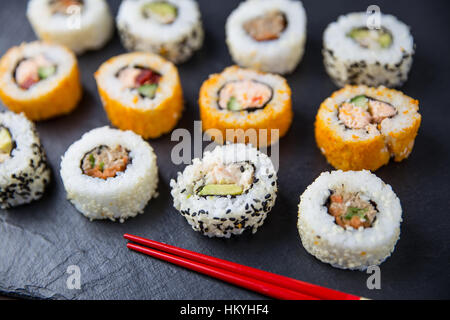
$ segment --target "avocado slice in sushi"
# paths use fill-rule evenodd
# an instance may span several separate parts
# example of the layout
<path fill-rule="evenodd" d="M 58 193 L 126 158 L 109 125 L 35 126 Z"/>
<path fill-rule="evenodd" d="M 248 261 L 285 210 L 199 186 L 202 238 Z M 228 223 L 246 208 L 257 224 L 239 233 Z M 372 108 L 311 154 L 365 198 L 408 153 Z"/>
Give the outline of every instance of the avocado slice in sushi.
<path fill-rule="evenodd" d="M 378 41 L 381 47 L 384 48 L 388 48 L 392 43 L 392 36 L 388 33 L 384 33 L 379 36 Z"/>
<path fill-rule="evenodd" d="M 47 66 L 39 67 L 38 70 L 38 74 L 40 79 L 43 80 L 51 76 L 51 75 L 55 74 L 56 70 L 56 66 L 52 65 L 54 66 Z"/>
<path fill-rule="evenodd" d="M 156 93 L 156 92 L 158 85 L 156 84 L 144 84 L 138 88 L 138 91 L 141 95 L 150 99 L 153 99 Z"/>
<path fill-rule="evenodd" d="M 13 142 L 11 136 L 9 132 L 6 128 L 2 127 L 0 127 L 0 153 L 8 155 L 11 153 L 13 146 Z"/>
<path fill-rule="evenodd" d="M 202 188 L 198 194 L 198 195 L 203 196 L 210 196 L 208 195 L 215 196 L 238 195 L 239 195 L 243 193 L 243 188 L 240 186 L 236 184 L 209 184 L 211 185 L 206 185 Z"/>
<path fill-rule="evenodd" d="M 231 97 L 227 104 L 227 109 L 231 111 L 237 111 L 241 110 L 241 106 L 238 101 L 235 97 Z"/>
<path fill-rule="evenodd" d="M 384 29 L 369 29 L 366 27 L 362 27 L 358 28 L 354 28 L 346 35 L 356 41 L 359 45 L 365 48 L 372 49 L 380 48 L 385 49 L 391 46 L 392 42 L 392 36 L 388 30 Z"/>
<path fill-rule="evenodd" d="M 356 106 L 362 108 L 367 109 L 369 100 L 365 95 L 358 95 L 350 100 L 350 103 L 352 103 Z"/>
<path fill-rule="evenodd" d="M 154 17 L 158 22 L 165 24 L 169 24 L 174 22 L 177 16 L 177 8 L 171 4 L 165 1 L 160 1 L 158 2 L 152 2 L 145 5 L 143 9 L 146 15 L 150 17 Z"/>

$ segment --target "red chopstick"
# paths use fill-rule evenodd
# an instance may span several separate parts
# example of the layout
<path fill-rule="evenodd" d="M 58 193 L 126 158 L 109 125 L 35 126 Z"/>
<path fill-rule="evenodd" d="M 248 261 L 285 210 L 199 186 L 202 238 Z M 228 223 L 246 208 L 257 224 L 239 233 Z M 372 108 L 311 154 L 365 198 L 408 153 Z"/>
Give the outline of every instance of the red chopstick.
<path fill-rule="evenodd" d="M 180 266 L 196 271 L 245 288 L 277 299 L 290 300 L 315 300 L 315 298 L 309 296 L 298 292 L 287 289 L 249 277 L 244 276 L 222 269 L 214 267 L 164 252 L 128 242 L 127 247 L 132 250 L 137 251 Z"/>
<path fill-rule="evenodd" d="M 124 234 L 124 238 L 134 242 L 142 244 L 149 247 L 169 253 L 200 263 L 246 277 L 250 278 L 300 293 L 307 296 L 318 299 L 354 300 L 360 300 L 361 297 L 345 293 L 316 285 L 279 275 L 228 261 L 202 254 L 173 246 L 152 240 L 128 234 Z"/>

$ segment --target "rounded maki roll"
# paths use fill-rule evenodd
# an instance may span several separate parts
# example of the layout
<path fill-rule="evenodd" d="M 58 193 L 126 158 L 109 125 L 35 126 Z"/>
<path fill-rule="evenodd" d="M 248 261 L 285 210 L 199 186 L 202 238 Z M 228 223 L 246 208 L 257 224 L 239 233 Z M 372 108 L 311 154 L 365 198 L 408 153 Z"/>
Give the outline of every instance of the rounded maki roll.
<path fill-rule="evenodd" d="M 132 51 L 144 51 L 158 54 L 170 60 L 175 63 L 180 63 L 184 62 L 190 58 L 196 50 L 200 49 L 203 43 L 204 34 L 202 26 L 201 17 L 196 1 L 190 0 L 123 0 L 120 6 L 116 21 L 122 43 L 127 50 Z"/>
<path fill-rule="evenodd" d="M 397 163 L 407 158 L 412 151 L 421 121 L 421 116 L 418 112 L 420 102 L 405 95 L 399 91 L 382 87 L 374 88 L 361 85 L 362 86 L 347 86 L 340 90 L 335 92 L 321 104 L 315 121 L 315 134 L 317 145 L 333 167 L 344 170 L 360 170 L 364 169 L 375 170 L 388 163 L 392 156 Z"/>
<path fill-rule="evenodd" d="M 36 34 L 40 39 L 64 45 L 73 50 L 75 53 L 80 54 L 87 50 L 93 50 L 101 48 L 112 36 L 114 29 L 113 19 L 106 0 L 30 0 L 27 9 L 27 16 Z"/>
<path fill-rule="evenodd" d="M 33 123 L 28 120 L 23 114 L 15 114 L 11 112 L 0 112 L 0 208 L 4 209 L 28 203 L 41 198 L 50 179 L 50 170 L 47 164 L 46 157 Z"/>
<path fill-rule="evenodd" d="M 368 28 L 367 23 L 368 15 L 364 12 L 359 13 L 351 13 L 340 17 L 337 21 L 332 23 L 326 28 L 323 38 L 323 50 L 324 64 L 328 74 L 339 87 L 348 84 L 363 84 L 371 86 L 379 86 L 396 87 L 401 85 L 406 81 L 412 64 L 415 45 L 408 26 L 398 20 L 394 16 L 381 14 L 379 28 Z"/>
<path fill-rule="evenodd" d="M 381 264 L 393 251 L 400 234 L 400 224 L 402 220 L 402 209 L 398 198 L 390 186 L 368 171 L 334 171 L 322 173 L 306 190 L 300 197 L 298 220 L 298 228 L 303 246 L 311 254 L 323 262 L 328 263 L 337 268 L 365 270 L 368 266 Z"/>
<path fill-rule="evenodd" d="M 210 237 L 229 237 L 233 234 L 241 234 L 244 230 L 251 229 L 254 234 L 263 223 L 267 215 L 275 204 L 277 188 L 277 176 L 273 165 L 269 157 L 251 146 L 242 144 L 229 144 L 224 146 L 217 146 L 212 152 L 206 151 L 202 159 L 194 159 L 192 165 L 187 166 L 183 172 L 179 173 L 176 180 L 171 180 L 170 185 L 172 189 L 171 193 L 174 199 L 174 207 L 183 215 L 194 230 Z"/>
<path fill-rule="evenodd" d="M 9 49 L 0 61 L 0 97 L 4 104 L 11 110 L 18 113 L 24 112 L 28 119 L 35 121 L 42 120 L 69 113 L 77 106 L 82 94 L 82 89 L 76 56 L 69 50 L 62 46 L 44 42 L 35 41 L 30 43 L 24 43 L 19 46 Z"/>
<path fill-rule="evenodd" d="M 118 219 L 122 222 L 129 217 L 133 217 L 142 212 L 150 199 L 157 196 L 158 172 L 156 157 L 151 146 L 139 136 L 130 131 L 122 131 L 105 127 L 94 129 L 83 135 L 81 139 L 72 144 L 62 158 L 60 171 L 64 186 L 67 193 L 67 197 L 81 213 L 91 220 L 98 219 L 109 219 L 114 221 Z"/>
<path fill-rule="evenodd" d="M 98 89 L 105 110 L 113 125 L 123 130 L 132 130 L 145 138 L 156 138 L 163 134 L 171 131 L 181 117 L 183 106 L 183 95 L 177 68 L 170 62 L 157 55 L 149 53 L 129 53 L 114 57 L 103 63 L 95 74 Z"/>
<path fill-rule="evenodd" d="M 210 133 L 216 142 L 222 143 L 226 140 L 232 142 L 246 143 L 250 142 L 254 145 L 265 146 L 277 142 L 279 138 L 286 134 L 292 122 L 293 116 L 291 97 L 291 90 L 286 80 L 280 76 L 232 66 L 225 69 L 222 73 L 212 75 L 203 84 L 200 90 L 199 105 L 203 130 Z M 220 141 L 215 133 L 218 129 L 221 134 Z"/>
<path fill-rule="evenodd" d="M 303 56 L 306 39 L 306 15 L 301 1 L 281 0 L 252 0 L 242 2 L 229 16 L 226 23 L 226 41 L 233 60 L 239 65 L 263 71 L 283 74 L 293 72 Z"/>

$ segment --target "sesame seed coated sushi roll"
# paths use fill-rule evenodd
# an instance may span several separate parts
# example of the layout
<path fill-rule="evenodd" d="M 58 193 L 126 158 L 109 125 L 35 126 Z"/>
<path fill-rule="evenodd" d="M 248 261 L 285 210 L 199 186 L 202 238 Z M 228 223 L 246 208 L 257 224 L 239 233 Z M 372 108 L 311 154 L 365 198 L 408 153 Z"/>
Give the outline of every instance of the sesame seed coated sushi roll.
<path fill-rule="evenodd" d="M 374 174 L 365 171 L 342 171 L 324 172 L 312 183 L 300 197 L 298 220 L 298 228 L 303 246 L 310 253 L 323 262 L 328 263 L 337 268 L 363 270 L 372 265 L 379 265 L 390 256 L 400 235 L 400 226 L 402 219 L 402 209 L 398 198 L 390 186 L 386 184 Z"/>
<path fill-rule="evenodd" d="M 107 41 L 111 38 L 114 30 L 114 22 L 106 0 L 30 0 L 27 9 L 27 16 L 37 36 L 42 40 L 49 41 L 63 45 L 80 54 L 87 50 L 94 50 L 103 47 Z"/>
<path fill-rule="evenodd" d="M 347 86 L 340 90 L 335 92 L 321 104 L 315 121 L 315 135 L 317 144 L 329 163 L 337 169 L 348 170 L 360 170 L 364 169 L 375 170 L 388 163 L 392 156 L 397 163 L 407 158 L 412 151 L 414 143 L 421 121 L 421 116 L 418 112 L 418 101 L 411 98 L 396 90 L 383 87 L 373 88 L 361 85 L 362 86 Z"/>
<path fill-rule="evenodd" d="M 67 193 L 67 197 L 80 212 L 91 220 L 98 219 L 109 219 L 115 221 L 117 218 L 121 222 L 142 212 L 150 199 L 157 196 L 158 172 L 156 157 L 151 146 L 139 136 L 130 131 L 123 131 L 106 127 L 94 129 L 83 135 L 81 139 L 71 145 L 62 158 L 60 171 L 64 186 Z"/>
<path fill-rule="evenodd" d="M 33 123 L 26 118 L 23 114 L 17 114 L 10 112 L 0 112 L 0 208 L 4 209 L 28 203 L 41 198 L 50 179 L 50 170 L 47 164 L 46 156 L 41 144 Z"/>
<path fill-rule="evenodd" d="M 149 53 L 129 53 L 114 57 L 103 63 L 95 74 L 98 89 L 105 110 L 112 124 L 123 130 L 132 130 L 145 138 L 156 138 L 163 134 L 171 131 L 181 117 L 183 106 L 183 94 L 177 69 L 173 64 L 157 55 Z"/>
<path fill-rule="evenodd" d="M 328 74 L 339 87 L 348 84 L 363 84 L 371 86 L 379 86 L 396 87 L 401 85 L 406 81 L 412 64 L 415 46 L 409 27 L 393 16 L 381 14 L 379 29 L 368 28 L 367 23 L 368 15 L 364 12 L 359 13 L 351 13 L 340 17 L 337 21 L 330 24 L 324 32 L 323 41 L 323 50 L 324 64 Z"/>
<path fill-rule="evenodd" d="M 24 43 L 7 51 L 0 61 L 0 97 L 4 104 L 11 110 L 18 113 L 24 112 L 28 119 L 35 121 L 42 120 L 69 113 L 77 106 L 82 94 L 82 90 L 76 57 L 71 51 L 62 46 L 43 42 L 36 41 L 29 43 Z"/>
<path fill-rule="evenodd" d="M 212 75 L 203 84 L 200 90 L 199 104 L 203 130 L 212 133 L 218 129 L 221 133 L 221 141 L 215 134 L 211 134 L 215 141 L 221 143 L 225 141 L 244 143 L 250 142 L 254 145 L 263 146 L 272 144 L 278 141 L 279 137 L 284 136 L 292 123 L 293 115 L 291 97 L 291 90 L 286 80 L 280 76 L 232 66 L 225 69 L 222 73 Z"/>
<path fill-rule="evenodd" d="M 170 60 L 175 63 L 180 63 L 184 62 L 190 58 L 196 50 L 200 49 L 203 43 L 204 34 L 201 19 L 201 15 L 196 1 L 190 0 L 124 0 L 121 4 L 116 21 L 122 43 L 127 50 L 132 51 L 142 51 L 156 53 Z"/>
<path fill-rule="evenodd" d="M 275 204 L 277 188 L 277 176 L 273 165 L 269 157 L 251 146 L 242 144 L 229 144 L 222 146 L 217 146 L 212 152 L 206 151 L 202 159 L 194 159 L 192 165 L 187 166 L 183 172 L 179 173 L 176 180 L 171 180 L 170 185 L 172 189 L 171 193 L 174 200 L 174 207 L 183 215 L 194 230 L 210 237 L 229 237 L 233 234 L 240 234 L 247 229 L 251 229 L 254 234 L 263 223 L 267 215 Z"/>
<path fill-rule="evenodd" d="M 283 74 L 293 72 L 303 56 L 306 39 L 306 15 L 301 1 L 281 0 L 252 0 L 242 2 L 229 16 L 226 23 L 226 41 L 233 60 L 239 65 L 263 71 Z"/>

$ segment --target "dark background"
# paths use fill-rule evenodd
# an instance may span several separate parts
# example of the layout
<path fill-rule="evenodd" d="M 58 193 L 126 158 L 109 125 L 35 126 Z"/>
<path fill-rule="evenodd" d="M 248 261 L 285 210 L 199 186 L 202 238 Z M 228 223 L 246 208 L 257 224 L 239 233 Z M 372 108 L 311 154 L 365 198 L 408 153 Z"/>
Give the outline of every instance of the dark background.
<path fill-rule="evenodd" d="M 85 94 L 78 108 L 70 115 L 36 124 L 53 172 L 52 182 L 43 200 L 22 207 L 0 212 L 0 293 L 4 295 L 62 299 L 258 299 L 262 296 L 127 250 L 121 234 L 128 232 L 313 283 L 375 299 L 450 298 L 450 269 L 449 174 L 449 127 L 450 107 L 448 103 L 450 53 L 447 33 L 450 29 L 449 4 L 445 1 L 331 1 L 304 0 L 304 5 L 308 16 L 306 52 L 301 64 L 287 79 L 293 90 L 294 121 L 289 133 L 280 142 L 279 192 L 276 205 L 259 231 L 253 235 L 249 233 L 229 239 L 210 239 L 193 231 L 182 216 L 172 206 L 169 183 L 184 166 L 173 165 L 169 154 L 176 142 L 171 142 L 169 134 L 150 142 L 156 152 L 160 169 L 159 198 L 151 201 L 143 214 L 122 224 L 105 221 L 90 222 L 74 209 L 66 199 L 59 173 L 61 157 L 69 145 L 90 129 L 109 124 L 97 93 L 93 73 L 105 59 L 125 52 L 116 35 L 103 49 L 82 55 L 79 60 Z M 307 253 L 301 245 L 296 226 L 299 196 L 321 172 L 331 169 L 315 145 L 313 130 L 314 117 L 320 103 L 336 89 L 326 74 L 322 63 L 321 48 L 322 34 L 326 26 L 340 15 L 354 11 L 363 11 L 371 4 L 378 4 L 383 12 L 393 14 L 411 27 L 417 49 L 409 79 L 401 89 L 404 93 L 420 100 L 420 109 L 423 119 L 415 147 L 409 159 L 400 163 L 391 163 L 375 173 L 391 186 L 402 201 L 403 213 L 401 237 L 392 256 L 381 267 L 381 290 L 368 290 L 365 283 L 369 275 L 363 272 L 338 270 L 322 263 Z M 223 1 L 199 0 L 206 36 L 204 46 L 191 60 L 179 67 L 186 103 L 184 115 L 178 127 L 193 129 L 193 121 L 199 119 L 197 101 L 199 88 L 209 74 L 218 72 L 232 63 L 225 42 L 224 26 L 227 17 L 240 1 Z M 35 36 L 25 16 L 26 1 L 1 1 L 0 18 L 0 54 L 23 41 L 35 40 Z M 68 290 L 66 286 L 66 268 L 73 263 L 81 268 L 82 290 Z M 109 1 L 115 15 L 119 1 Z"/>

